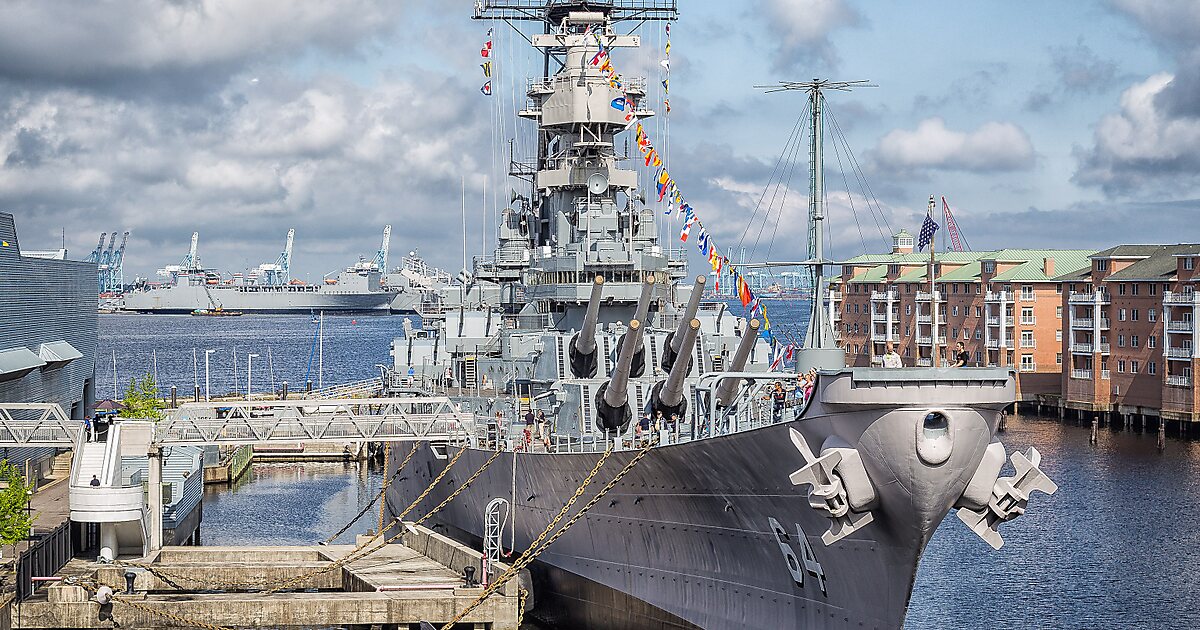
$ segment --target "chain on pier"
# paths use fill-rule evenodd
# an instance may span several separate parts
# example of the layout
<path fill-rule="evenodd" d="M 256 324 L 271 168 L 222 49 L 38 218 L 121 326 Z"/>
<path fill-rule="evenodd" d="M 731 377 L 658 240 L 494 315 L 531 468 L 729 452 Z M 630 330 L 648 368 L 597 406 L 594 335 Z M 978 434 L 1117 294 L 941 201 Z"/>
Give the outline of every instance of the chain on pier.
<path fill-rule="evenodd" d="M 416 452 L 420 442 L 415 442 L 412 449 L 401 465 L 397 467 L 396 473 L 389 477 L 385 477 L 383 481 L 379 497 L 385 497 L 390 482 Z M 386 510 L 386 498 L 380 504 L 378 519 L 378 526 L 376 531 L 382 531 L 384 523 Z M 390 448 L 391 442 L 385 442 L 384 465 L 386 468 L 390 455 Z"/>
<path fill-rule="evenodd" d="M 449 630 L 490 596 L 499 590 L 506 582 L 525 568 L 581 518 L 629 472 L 648 454 L 655 445 L 652 441 L 640 451 L 590 500 L 555 533 L 547 537 L 575 501 L 582 495 L 612 451 L 611 444 L 578 489 L 550 523 L 527 549 L 525 553 L 488 586 L 484 590 L 476 599 L 450 621 L 442 626 L 441 630 Z"/>
<path fill-rule="evenodd" d="M 232 628 L 209 623 L 181 615 L 175 614 L 136 602 L 123 599 L 114 594 L 111 600 L 113 604 L 118 604 L 175 622 L 181 627 L 192 628 L 201 628 L 205 630 L 237 630 Z M 68 583 L 77 584 L 87 591 L 94 598 L 99 587 L 94 581 L 78 579 L 72 582 L 69 578 Z M 114 618 L 114 627 L 121 627 Z"/>
<path fill-rule="evenodd" d="M 421 442 L 415 442 L 412 448 L 405 458 L 391 476 L 384 478 L 380 492 L 348 522 L 334 534 L 328 537 L 320 544 L 327 545 L 353 526 L 375 503 L 385 496 L 390 481 L 398 476 L 415 454 L 420 446 Z M 386 500 L 380 506 L 379 524 L 376 532 L 382 532 L 384 515 L 386 507 Z M 390 447 L 390 443 L 385 447 L 385 451 Z"/>

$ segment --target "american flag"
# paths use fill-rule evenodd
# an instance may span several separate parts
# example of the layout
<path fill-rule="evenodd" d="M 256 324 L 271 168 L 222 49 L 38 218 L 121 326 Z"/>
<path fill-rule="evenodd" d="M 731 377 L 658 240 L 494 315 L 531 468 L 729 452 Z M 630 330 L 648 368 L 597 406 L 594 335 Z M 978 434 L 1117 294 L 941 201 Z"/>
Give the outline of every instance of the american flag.
<path fill-rule="evenodd" d="M 930 215 L 927 215 L 922 225 L 918 239 L 918 250 L 923 250 L 925 247 L 933 242 L 935 232 L 939 229 L 939 225 L 934 221 Z"/>

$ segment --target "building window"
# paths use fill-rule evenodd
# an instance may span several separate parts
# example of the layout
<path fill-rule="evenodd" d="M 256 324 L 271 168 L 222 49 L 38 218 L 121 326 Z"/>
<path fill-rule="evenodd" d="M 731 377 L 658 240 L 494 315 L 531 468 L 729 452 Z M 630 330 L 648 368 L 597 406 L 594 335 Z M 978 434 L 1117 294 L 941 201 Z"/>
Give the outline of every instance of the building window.
<path fill-rule="evenodd" d="M 1121 295 L 1125 295 L 1126 293 L 1126 284 L 1121 282 L 1118 286 L 1118 294 Z"/>
<path fill-rule="evenodd" d="M 1184 257 L 1184 270 L 1193 270 L 1194 266 L 1194 257 Z"/>
<path fill-rule="evenodd" d="M 1062 283 L 1056 283 L 1055 290 L 1056 288 L 1056 294 L 1061 294 L 1063 290 L 1063 286 Z"/>
<path fill-rule="evenodd" d="M 1139 372 L 1139 361 L 1133 359 L 1130 363 L 1130 372 L 1135 374 Z"/>
<path fill-rule="evenodd" d="M 984 261 L 983 264 L 983 272 L 987 274 L 991 274 L 995 272 L 995 265 L 994 261 Z"/>
<path fill-rule="evenodd" d="M 958 294 L 959 292 L 959 286 L 956 282 L 951 284 L 952 293 L 954 294 Z"/>
<path fill-rule="evenodd" d="M 854 312 L 855 314 L 859 314 L 860 312 L 860 305 L 856 303 L 854 306 Z"/>
<path fill-rule="evenodd" d="M 1108 268 L 1108 260 L 1096 260 L 1096 271 L 1106 271 Z"/>
<path fill-rule="evenodd" d="M 1032 285 L 1021 285 L 1021 300 L 1030 300 L 1034 299 L 1034 291 Z"/>
<path fill-rule="evenodd" d="M 1021 331 L 1021 347 L 1025 348 L 1029 348 L 1036 347 L 1034 340 L 1032 331 Z"/>
<path fill-rule="evenodd" d="M 1023 370 L 1031 370 L 1035 369 L 1034 359 L 1033 355 L 1029 354 L 1022 354 L 1020 361 L 1020 365 Z"/>
<path fill-rule="evenodd" d="M 1121 321 L 1125 321 L 1126 319 L 1127 313 L 1126 309 L 1122 308 L 1123 309 L 1119 309 L 1118 320 Z"/>
<path fill-rule="evenodd" d="M 1056 353 L 1056 364 L 1058 365 L 1062 365 L 1062 353 Z"/>
<path fill-rule="evenodd" d="M 970 330 L 964 327 L 962 330 L 962 337 L 965 341 L 970 339 Z"/>
<path fill-rule="evenodd" d="M 1130 338 L 1130 343 L 1131 347 L 1135 348 L 1139 347 L 1139 337 L 1136 335 L 1132 335 Z"/>
<path fill-rule="evenodd" d="M 959 314 L 959 307 L 956 305 L 952 307 L 952 315 L 956 318 Z"/>
<path fill-rule="evenodd" d="M 974 306 L 975 313 L 975 317 L 982 317 L 982 307 L 978 306 Z"/>
<path fill-rule="evenodd" d="M 1136 309 L 1131 309 L 1131 313 L 1130 313 L 1132 322 L 1133 321 L 1138 321 L 1139 319 L 1139 310 L 1135 308 Z"/>
<path fill-rule="evenodd" d="M 1170 283 L 1163 283 L 1162 285 L 1162 289 L 1164 293 L 1170 291 L 1171 287 Z"/>
<path fill-rule="evenodd" d="M 1060 329 L 1061 330 L 1056 330 L 1056 341 L 1062 342 L 1062 330 Z"/>
<path fill-rule="evenodd" d="M 1057 306 L 1056 309 L 1056 316 L 1058 319 L 1062 319 L 1063 310 L 1063 306 Z"/>
<path fill-rule="evenodd" d="M 1021 312 L 1021 325 L 1033 325 L 1036 321 L 1033 312 L 1034 309 L 1031 307 L 1022 307 Z"/>
<path fill-rule="evenodd" d="M 1125 373 L 1126 364 L 1125 360 L 1119 360 L 1118 363 L 1118 373 Z"/>
<path fill-rule="evenodd" d="M 1156 362 L 1147 362 L 1147 369 L 1148 373 L 1152 375 L 1157 374 L 1157 366 Z"/>
<path fill-rule="evenodd" d="M 906 307 L 906 315 L 912 315 L 912 304 L 907 304 Z"/>
<path fill-rule="evenodd" d="M 1148 309 L 1148 322 L 1157 322 L 1157 314 L 1156 309 L 1150 308 L 1152 309 Z M 1155 285 L 1149 285 L 1152 287 Z"/>
<path fill-rule="evenodd" d="M 1156 336 L 1152 336 L 1148 336 L 1147 341 L 1147 348 L 1157 348 L 1157 340 Z"/>
<path fill-rule="evenodd" d="M 1157 291 L 1157 285 L 1153 283 L 1149 283 L 1149 295 L 1156 295 Z"/>
<path fill-rule="evenodd" d="M 1118 335 L 1118 347 L 1125 347 L 1125 337 L 1122 333 L 1122 335 Z"/>
<path fill-rule="evenodd" d="M 913 293 L 914 287 L 911 283 L 907 285 L 907 293 Z"/>
<path fill-rule="evenodd" d="M 900 272 L 900 265 L 896 264 L 891 264 L 893 265 L 889 265 L 889 275 L 898 275 Z"/>
<path fill-rule="evenodd" d="M 1135 296 L 1139 294 L 1139 287 L 1138 283 L 1131 283 L 1130 292 L 1131 290 L 1131 295 Z"/>
<path fill-rule="evenodd" d="M 954 339 L 957 338 L 958 332 L 958 328 L 952 328 L 951 330 L 950 339 Z"/>
<path fill-rule="evenodd" d="M 976 340 L 980 340 L 982 337 L 982 329 L 980 328 L 976 328 L 974 332 L 974 335 Z"/>

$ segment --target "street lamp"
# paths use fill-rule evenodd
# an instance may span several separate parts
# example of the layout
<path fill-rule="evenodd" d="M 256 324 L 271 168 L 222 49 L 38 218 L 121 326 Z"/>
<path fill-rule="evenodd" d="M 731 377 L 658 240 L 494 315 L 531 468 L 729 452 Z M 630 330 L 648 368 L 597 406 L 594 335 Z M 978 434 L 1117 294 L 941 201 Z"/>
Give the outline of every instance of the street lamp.
<path fill-rule="evenodd" d="M 210 383 L 209 360 L 210 355 L 216 351 L 216 349 L 205 349 L 205 401 L 209 403 L 209 389 Z"/>
<path fill-rule="evenodd" d="M 32 489 L 26 491 L 27 499 L 27 516 L 30 520 L 29 538 L 32 539 L 34 532 L 34 528 L 32 516 L 32 509 L 31 505 L 33 493 Z"/>
<path fill-rule="evenodd" d="M 247 401 L 251 400 L 251 373 L 252 359 L 261 356 L 255 353 L 250 353 L 252 354 L 248 354 L 247 365 Z"/>

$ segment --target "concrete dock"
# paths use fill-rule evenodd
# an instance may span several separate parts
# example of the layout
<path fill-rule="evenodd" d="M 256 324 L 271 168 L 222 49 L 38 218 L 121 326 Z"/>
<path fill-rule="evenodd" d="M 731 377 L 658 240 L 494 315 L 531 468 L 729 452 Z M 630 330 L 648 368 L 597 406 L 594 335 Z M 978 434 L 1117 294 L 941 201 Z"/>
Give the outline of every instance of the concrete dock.
<path fill-rule="evenodd" d="M 471 565 L 479 576 L 480 554 L 420 526 L 404 537 L 406 544 L 378 545 L 369 555 L 326 571 L 356 549 L 352 546 L 243 547 L 167 547 L 137 562 L 155 570 L 135 570 L 134 595 L 124 595 L 126 567 L 74 560 L 59 574 L 110 586 L 117 595 L 109 607 L 100 607 L 85 587 L 61 582 L 13 609 L 13 628 L 95 628 L 128 627 L 148 628 L 207 627 L 407 627 L 426 620 L 439 627 L 481 595 L 482 587 L 465 585 L 461 569 Z M 459 628 L 516 630 L 519 617 L 517 584 L 515 579 L 470 614 Z M 297 581 L 285 592 L 270 594 L 262 591 L 292 578 Z"/>

